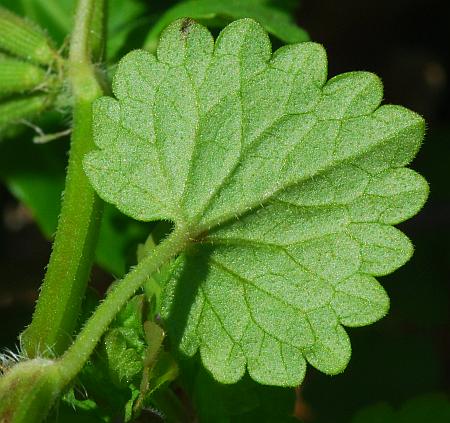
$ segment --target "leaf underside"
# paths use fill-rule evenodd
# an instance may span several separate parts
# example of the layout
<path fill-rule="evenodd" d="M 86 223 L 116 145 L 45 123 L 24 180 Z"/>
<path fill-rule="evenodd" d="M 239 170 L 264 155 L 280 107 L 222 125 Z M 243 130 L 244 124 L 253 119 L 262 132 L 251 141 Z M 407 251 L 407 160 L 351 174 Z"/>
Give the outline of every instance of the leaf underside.
<path fill-rule="evenodd" d="M 163 315 L 172 338 L 184 354 L 192 356 L 199 350 L 204 364 L 218 381 L 231 384 L 242 377 L 246 368 L 253 379 L 264 384 L 291 386 L 300 384 L 304 377 L 307 362 L 326 374 L 336 374 L 344 370 L 352 352 L 344 326 L 363 326 L 378 320 L 388 312 L 389 298 L 374 276 L 386 275 L 404 264 L 412 254 L 411 242 L 394 225 L 414 215 L 425 202 L 429 188 L 422 177 L 406 167 L 418 151 L 424 132 L 423 118 L 401 106 L 380 105 L 383 96 L 381 81 L 368 72 L 346 72 L 327 81 L 327 58 L 322 45 L 309 42 L 282 47 L 273 54 L 268 36 L 259 24 L 249 19 L 237 20 L 224 29 L 215 42 L 206 28 L 187 19 L 174 22 L 164 31 L 155 57 L 144 51 L 132 51 L 120 62 L 113 85 L 114 98 L 102 97 L 94 106 L 94 134 L 98 150 L 86 156 L 85 169 L 100 196 L 136 220 L 171 220 L 196 242 L 176 260 L 165 288 Z"/>

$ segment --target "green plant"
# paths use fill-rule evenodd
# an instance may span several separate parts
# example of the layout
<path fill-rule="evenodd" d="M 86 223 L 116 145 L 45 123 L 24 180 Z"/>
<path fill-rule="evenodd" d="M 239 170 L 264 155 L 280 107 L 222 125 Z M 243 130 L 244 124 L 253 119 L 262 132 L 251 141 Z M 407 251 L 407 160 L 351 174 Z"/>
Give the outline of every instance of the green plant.
<path fill-rule="evenodd" d="M 5 22 L 0 47 L 11 56 L 0 58 L 0 74 L 13 75 L 1 81 L 4 136 L 25 119 L 35 118 L 50 107 L 72 115 L 70 156 L 61 211 L 53 249 L 32 322 L 21 336 L 21 351 L 27 358 L 14 365 L 7 361 L 5 374 L 0 381 L 0 414 L 5 421 L 42 421 L 60 397 L 63 404 L 55 412 L 63 421 L 75 413 L 93 421 L 134 420 L 147 408 L 173 422 L 191 420 L 190 412 L 169 385 L 179 376 L 201 381 L 190 389 L 200 399 L 209 385 L 223 403 L 216 411 L 198 405 L 197 413 L 203 421 L 289 421 L 289 406 L 269 411 L 263 405 L 268 393 L 291 405 L 292 391 L 255 385 L 294 387 L 303 381 L 307 362 L 328 375 L 343 372 L 350 358 L 350 343 L 343 326 L 356 327 L 370 324 L 387 314 L 390 299 L 375 278 L 392 272 L 411 258 L 412 246 L 407 237 L 393 226 L 416 214 L 426 200 L 429 188 L 422 177 L 407 167 L 418 151 L 426 128 L 422 117 L 400 106 L 380 105 L 383 95 L 381 81 L 369 72 L 349 72 L 327 80 L 327 58 L 322 45 L 306 41 L 307 35 L 290 21 L 287 14 L 260 0 L 247 3 L 191 1 L 178 3 L 156 22 L 145 41 L 146 50 L 128 52 L 114 71 L 111 97 L 109 75 L 101 66 L 107 54 L 104 1 L 79 0 L 67 56 L 36 26 L 1 8 L 0 18 Z M 116 211 L 107 207 L 103 218 L 106 229 L 101 233 L 103 200 L 134 220 L 159 223 L 145 228 L 151 235 L 138 247 L 137 263 L 120 281 L 114 282 L 102 302 L 91 293 L 82 305 L 98 239 L 116 239 L 106 223 Z M 239 17 L 221 31 L 215 41 L 208 28 L 192 20 L 191 16 L 214 28 Z M 268 32 L 290 44 L 272 52 Z M 114 259 L 104 267 L 122 270 Z M 76 390 L 82 385 L 88 396 L 81 399 Z M 233 402 L 233 413 L 225 401 Z"/>

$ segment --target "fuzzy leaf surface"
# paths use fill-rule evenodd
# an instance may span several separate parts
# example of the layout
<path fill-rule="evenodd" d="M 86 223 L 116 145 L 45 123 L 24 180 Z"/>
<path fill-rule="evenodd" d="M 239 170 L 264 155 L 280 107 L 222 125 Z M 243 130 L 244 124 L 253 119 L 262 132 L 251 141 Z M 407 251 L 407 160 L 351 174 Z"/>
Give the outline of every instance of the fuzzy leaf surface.
<path fill-rule="evenodd" d="M 94 106 L 94 132 L 98 150 L 87 155 L 85 169 L 99 195 L 131 217 L 142 221 L 171 220 L 193 242 L 177 259 L 165 288 L 162 316 L 166 320 L 169 336 L 187 356 L 199 351 L 206 368 L 222 383 L 234 383 L 247 371 L 254 380 L 269 385 L 294 386 L 302 382 L 307 362 L 326 374 L 337 374 L 346 367 L 352 350 L 344 326 L 366 326 L 387 314 L 389 298 L 374 276 L 386 275 L 404 264 L 412 254 L 411 242 L 394 225 L 414 215 L 427 199 L 428 187 L 422 176 L 405 167 L 418 151 L 424 132 L 423 118 L 400 106 L 380 105 L 383 96 L 381 81 L 369 72 L 349 72 L 327 80 L 327 57 L 322 45 L 310 42 L 285 46 L 273 53 L 266 31 L 253 20 L 243 19 L 226 26 L 215 42 L 206 28 L 186 18 L 172 23 L 162 35 L 156 57 L 145 51 L 133 51 L 120 62 L 113 85 L 114 98 L 104 96 Z"/>

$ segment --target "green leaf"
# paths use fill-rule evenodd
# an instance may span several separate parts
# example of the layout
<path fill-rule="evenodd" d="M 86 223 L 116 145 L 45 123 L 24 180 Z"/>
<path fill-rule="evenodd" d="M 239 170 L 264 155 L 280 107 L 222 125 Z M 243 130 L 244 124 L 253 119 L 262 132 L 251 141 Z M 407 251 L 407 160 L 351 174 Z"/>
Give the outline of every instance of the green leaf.
<path fill-rule="evenodd" d="M 138 243 L 143 241 L 152 227 L 130 219 L 119 212 L 113 207 L 107 205 L 104 210 L 96 251 L 96 262 L 104 269 L 111 273 L 116 277 L 120 277 L 124 275 L 129 265 L 135 263 L 134 252 Z"/>
<path fill-rule="evenodd" d="M 350 343 L 343 326 L 365 326 L 387 314 L 389 299 L 375 278 L 393 271 L 409 259 L 413 250 L 408 238 L 392 226 L 414 215 L 423 205 L 429 192 L 425 179 L 406 167 L 418 151 L 424 132 L 424 119 L 405 108 L 391 105 L 379 107 L 383 94 L 380 80 L 369 72 L 350 72 L 327 80 L 326 53 L 318 43 L 304 43 L 282 47 L 272 55 L 269 38 L 261 26 L 249 18 L 234 22 L 222 31 L 215 43 L 207 29 L 186 18 L 170 25 L 161 38 L 156 57 L 144 51 L 133 51 L 120 62 L 112 88 L 116 98 L 103 97 L 94 105 L 94 137 L 99 149 L 86 157 L 85 170 L 99 195 L 131 217 L 142 221 L 171 220 L 190 242 L 186 251 L 177 259 L 165 289 L 163 311 L 171 339 L 178 344 L 181 352 L 192 357 L 199 349 L 204 364 L 219 382 L 236 383 L 247 369 L 253 379 L 263 384 L 295 386 L 303 380 L 307 362 L 323 372 L 333 375 L 344 370 L 350 357 Z"/>
<path fill-rule="evenodd" d="M 202 21 L 212 26 L 223 26 L 233 20 L 243 18 L 252 18 L 258 21 L 267 31 L 286 43 L 291 43 L 307 41 L 309 38 L 308 34 L 301 28 L 297 26 L 289 14 L 269 4 L 265 1 L 231 0 L 193 0 L 179 3 L 170 8 L 156 23 L 152 28 L 148 35 L 144 45 L 144 48 L 155 52 L 159 37 L 163 29 L 170 23 L 176 19 L 187 17 Z"/>
<path fill-rule="evenodd" d="M 68 34 L 70 33 L 72 24 L 73 16 L 75 12 L 75 0 L 48 0 L 44 2 L 33 0 L 20 0 L 24 14 L 29 18 L 40 25 L 41 27 L 46 29 L 50 36 L 59 44 L 63 43 Z"/>
<path fill-rule="evenodd" d="M 81 400 L 77 399 L 72 388 L 53 409 L 45 421 L 50 422 L 60 421 L 66 423 L 76 423 L 81 421 L 84 423 L 96 423 L 106 422 L 110 421 L 101 417 L 103 417 L 97 405 L 92 400 Z"/>
<path fill-rule="evenodd" d="M 128 47 L 129 52 L 129 46 L 126 46 L 131 33 L 137 29 L 143 22 L 142 15 L 144 15 L 145 10 L 145 6 L 144 2 L 137 0 L 114 0 L 108 2 L 108 21 L 107 54 L 107 59 L 118 59 L 117 54 L 123 49 Z"/>
<path fill-rule="evenodd" d="M 94 401 L 99 406 L 101 410 L 112 418 L 122 415 L 126 410 L 127 406 L 133 403 L 139 393 L 138 387 L 141 379 L 141 374 L 143 369 L 145 352 L 147 348 L 143 326 L 147 307 L 145 296 L 141 294 L 133 297 L 119 312 L 106 333 L 91 359 L 79 374 L 79 382 L 90 399 Z"/>
<path fill-rule="evenodd" d="M 202 367 L 198 365 L 198 359 L 183 361 L 182 376 L 185 382 L 184 386 L 192 398 L 200 422 L 235 423 L 243 422 L 247 423 L 256 422 L 278 423 L 299 422 L 293 415 L 295 407 L 296 397 L 295 390 L 291 388 L 284 388 L 260 385 L 252 381 L 249 377 L 245 377 L 234 385 L 225 385 L 218 382 Z"/>
<path fill-rule="evenodd" d="M 123 333 L 118 327 L 110 330 L 104 337 L 105 349 L 111 380 L 119 386 L 122 384 L 128 385 L 132 380 L 138 376 L 142 369 L 142 361 L 141 357 L 133 347 L 128 346 L 127 338 L 128 332 Z"/>

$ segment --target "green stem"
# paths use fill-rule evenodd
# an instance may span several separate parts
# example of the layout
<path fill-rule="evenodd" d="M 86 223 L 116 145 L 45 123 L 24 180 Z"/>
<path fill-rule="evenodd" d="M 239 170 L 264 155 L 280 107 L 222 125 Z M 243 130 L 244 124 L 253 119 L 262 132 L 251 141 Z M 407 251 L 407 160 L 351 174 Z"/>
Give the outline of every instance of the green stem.
<path fill-rule="evenodd" d="M 95 0 L 79 0 L 75 20 L 69 53 L 68 72 L 74 101 L 73 130 L 63 203 L 57 231 L 50 260 L 31 324 L 22 335 L 22 347 L 30 357 L 47 353 L 60 355 L 70 343 L 72 333 L 75 328 L 81 304 L 85 291 L 93 259 L 101 213 L 101 204 L 90 184 L 82 168 L 82 160 L 85 154 L 95 148 L 92 135 L 92 104 L 102 93 L 90 60 L 89 37 Z"/>
<path fill-rule="evenodd" d="M 77 337 L 72 345 L 61 358 L 58 362 L 59 370 L 63 376 L 67 385 L 75 377 L 85 364 L 103 334 L 111 323 L 115 316 L 137 290 L 146 280 L 164 264 L 180 252 L 185 249 L 189 242 L 189 235 L 186 230 L 176 229 L 173 233 L 154 249 L 152 253 L 146 257 L 115 286 L 99 306 Z"/>

